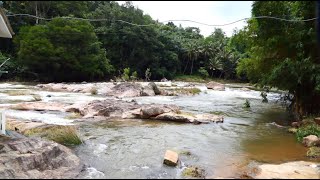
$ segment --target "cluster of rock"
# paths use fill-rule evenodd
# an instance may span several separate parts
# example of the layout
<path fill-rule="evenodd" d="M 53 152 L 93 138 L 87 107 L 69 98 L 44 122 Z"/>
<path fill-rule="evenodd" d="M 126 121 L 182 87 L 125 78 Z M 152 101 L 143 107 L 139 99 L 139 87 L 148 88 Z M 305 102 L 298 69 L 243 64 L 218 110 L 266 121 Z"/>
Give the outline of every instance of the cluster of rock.
<path fill-rule="evenodd" d="M 97 116 L 112 117 L 116 117 L 126 119 L 152 119 L 170 121 L 182 122 L 191 123 L 196 123 L 223 122 L 223 116 L 221 116 L 210 114 L 197 114 L 195 115 L 191 113 L 181 112 L 179 107 L 175 105 L 150 104 L 148 105 L 140 105 L 135 102 L 128 102 L 120 100 L 113 100 L 110 99 L 106 100 L 95 100 L 88 103 L 80 104 L 76 104 L 66 107 L 65 110 L 67 112 L 76 112 L 81 114 L 85 118 L 91 118 Z"/>

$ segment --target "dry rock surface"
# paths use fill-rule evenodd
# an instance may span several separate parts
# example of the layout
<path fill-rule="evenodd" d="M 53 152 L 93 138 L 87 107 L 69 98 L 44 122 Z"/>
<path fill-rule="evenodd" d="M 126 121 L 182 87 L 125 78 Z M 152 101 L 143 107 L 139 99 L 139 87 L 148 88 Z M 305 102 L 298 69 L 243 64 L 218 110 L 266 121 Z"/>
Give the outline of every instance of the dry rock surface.
<path fill-rule="evenodd" d="M 260 165 L 257 167 L 258 171 L 257 173 L 253 175 L 253 178 L 258 179 L 320 179 L 320 165 L 319 163 L 300 161 L 293 161 L 295 162 L 291 162 L 280 164 L 264 164 Z"/>
<path fill-rule="evenodd" d="M 66 147 L 51 141 L 46 141 L 38 139 L 28 138 L 22 138 L 18 139 L 11 139 L 4 141 L 0 141 L 0 178 L 10 179 L 17 178 L 37 178 L 35 179 L 44 178 L 75 178 L 79 173 L 82 167 L 81 163 L 79 158 L 71 152 L 71 150 Z"/>

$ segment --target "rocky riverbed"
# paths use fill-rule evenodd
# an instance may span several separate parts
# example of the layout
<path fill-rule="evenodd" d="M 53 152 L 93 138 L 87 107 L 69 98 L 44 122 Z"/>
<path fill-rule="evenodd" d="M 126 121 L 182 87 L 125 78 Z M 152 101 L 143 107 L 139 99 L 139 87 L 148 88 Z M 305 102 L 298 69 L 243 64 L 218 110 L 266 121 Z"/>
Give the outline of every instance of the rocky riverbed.
<path fill-rule="evenodd" d="M 319 164 L 316 159 L 311 159 L 304 156 L 306 149 L 300 144 L 295 142 L 294 138 L 284 129 L 289 123 L 287 115 L 281 105 L 276 103 L 279 98 L 279 93 L 268 93 L 269 103 L 261 103 L 260 92 L 240 85 L 228 85 L 212 82 L 207 84 L 178 82 L 161 82 L 151 83 L 147 82 L 125 83 L 84 83 L 77 84 L 58 83 L 40 84 L 35 86 L 16 84 L 1 84 L 0 97 L 2 95 L 1 108 L 5 109 L 9 127 L 14 131 L 22 134 L 39 129 L 46 131 L 49 127 L 61 125 L 68 126 L 76 126 L 80 128 L 79 133 L 83 143 L 77 146 L 66 147 L 50 140 L 38 137 L 30 138 L 13 138 L 2 137 L 0 143 L 1 150 L 0 177 L 5 178 L 183 178 L 186 167 L 200 167 L 202 178 L 243 178 L 247 177 L 258 178 L 319 178 Z M 164 153 L 167 149 L 171 149 L 179 153 L 179 165 L 175 167 L 167 167 L 161 163 Z M 250 99 L 251 109 L 243 109 L 244 99 Z"/>

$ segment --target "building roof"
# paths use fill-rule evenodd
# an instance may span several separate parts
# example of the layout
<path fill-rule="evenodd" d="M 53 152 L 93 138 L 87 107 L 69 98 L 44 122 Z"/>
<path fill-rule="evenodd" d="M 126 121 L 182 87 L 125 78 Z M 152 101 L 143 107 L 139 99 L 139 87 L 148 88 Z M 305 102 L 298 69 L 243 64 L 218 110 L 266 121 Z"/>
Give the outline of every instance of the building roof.
<path fill-rule="evenodd" d="M 0 37 L 7 38 L 12 38 L 12 35 L 14 35 L 14 33 L 11 27 L 7 17 L 6 16 L 2 8 L 0 8 Z"/>

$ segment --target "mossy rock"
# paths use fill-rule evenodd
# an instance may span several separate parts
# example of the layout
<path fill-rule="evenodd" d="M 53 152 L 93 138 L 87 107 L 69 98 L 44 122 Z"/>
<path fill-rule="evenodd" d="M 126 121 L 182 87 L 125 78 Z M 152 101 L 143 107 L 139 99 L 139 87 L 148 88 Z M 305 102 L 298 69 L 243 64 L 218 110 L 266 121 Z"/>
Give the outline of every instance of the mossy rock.
<path fill-rule="evenodd" d="M 307 156 L 310 157 L 315 158 L 319 158 L 320 156 L 320 147 L 310 147 L 308 151 L 307 152 Z"/>
<path fill-rule="evenodd" d="M 289 127 L 288 132 L 291 133 L 295 134 L 298 130 L 297 128 L 290 128 Z"/>
<path fill-rule="evenodd" d="M 182 175 L 182 176 L 190 178 L 190 177 L 195 178 L 205 178 L 205 170 L 201 168 L 193 166 L 189 166 L 191 167 L 187 167 L 183 170 Z"/>

